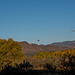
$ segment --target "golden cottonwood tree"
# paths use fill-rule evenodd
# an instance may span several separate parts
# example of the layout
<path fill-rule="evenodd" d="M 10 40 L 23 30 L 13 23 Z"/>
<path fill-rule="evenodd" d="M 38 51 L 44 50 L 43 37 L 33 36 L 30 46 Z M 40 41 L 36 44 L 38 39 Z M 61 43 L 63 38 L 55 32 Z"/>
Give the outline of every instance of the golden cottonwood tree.
<path fill-rule="evenodd" d="M 20 43 L 16 42 L 11 39 L 6 40 L 2 39 L 0 39 L 0 68 L 1 70 L 3 66 L 4 67 L 7 65 L 14 65 L 14 64 L 18 62 L 16 61 L 19 61 L 24 58 L 24 53 L 22 53 L 22 45 L 21 47 Z"/>

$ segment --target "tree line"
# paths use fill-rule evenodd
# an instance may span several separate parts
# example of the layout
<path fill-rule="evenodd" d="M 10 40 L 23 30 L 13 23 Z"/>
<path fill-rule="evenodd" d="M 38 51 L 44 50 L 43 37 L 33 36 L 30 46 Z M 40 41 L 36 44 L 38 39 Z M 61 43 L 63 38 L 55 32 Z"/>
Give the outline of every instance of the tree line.
<path fill-rule="evenodd" d="M 52 71 L 66 71 L 75 70 L 75 49 L 70 49 L 72 50 L 66 49 L 62 51 L 50 52 L 52 51 L 44 51 L 36 54 L 33 58 L 34 59 L 39 59 L 39 62 L 41 59 L 42 62 L 38 64 L 40 64 L 42 63 L 42 67 L 44 67 L 44 69 Z"/>

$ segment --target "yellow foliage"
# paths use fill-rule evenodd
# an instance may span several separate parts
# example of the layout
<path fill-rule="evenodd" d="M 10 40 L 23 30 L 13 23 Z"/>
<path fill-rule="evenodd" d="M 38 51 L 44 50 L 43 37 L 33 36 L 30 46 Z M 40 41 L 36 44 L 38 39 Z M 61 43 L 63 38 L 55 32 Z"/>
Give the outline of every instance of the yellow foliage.
<path fill-rule="evenodd" d="M 61 51 L 57 51 L 53 53 L 55 54 L 53 55 L 58 56 L 62 56 L 62 52 Z"/>
<path fill-rule="evenodd" d="M 33 57 L 36 58 L 45 58 L 53 54 L 51 51 L 44 51 L 39 53 L 38 53 Z"/>
<path fill-rule="evenodd" d="M 20 59 L 24 58 L 24 53 L 22 53 L 22 45 L 21 47 L 20 43 L 16 42 L 11 39 L 5 40 L 0 39 L 0 67 L 3 66 L 4 66 L 9 64 L 18 63 L 14 61 L 18 60 L 22 60 Z"/>

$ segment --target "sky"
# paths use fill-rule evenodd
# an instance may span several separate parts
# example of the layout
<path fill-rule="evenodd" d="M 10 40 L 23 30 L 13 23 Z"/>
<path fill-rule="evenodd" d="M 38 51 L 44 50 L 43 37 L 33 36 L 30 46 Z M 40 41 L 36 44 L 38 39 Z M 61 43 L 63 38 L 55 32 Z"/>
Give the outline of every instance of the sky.
<path fill-rule="evenodd" d="M 30 43 L 43 44 L 49 44 L 55 42 L 70 41 L 75 40 L 75 0 L 0 0 L 0 39 L 6 39 L 11 38 L 15 41 L 26 41 Z M 41 41 L 36 41 L 39 40 Z"/>

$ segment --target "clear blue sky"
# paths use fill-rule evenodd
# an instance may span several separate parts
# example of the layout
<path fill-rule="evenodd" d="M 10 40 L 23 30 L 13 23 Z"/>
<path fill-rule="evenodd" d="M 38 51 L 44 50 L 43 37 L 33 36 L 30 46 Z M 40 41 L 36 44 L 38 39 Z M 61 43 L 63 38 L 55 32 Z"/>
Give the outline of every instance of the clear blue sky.
<path fill-rule="evenodd" d="M 55 42 L 68 41 L 75 40 L 75 30 L 74 32 L 75 28 L 75 0 L 0 0 L 0 38 L 3 39 L 13 38 L 16 41 L 26 41 L 30 43 L 47 44 L 49 44 Z M 36 40 L 40 40 L 39 42 Z"/>

